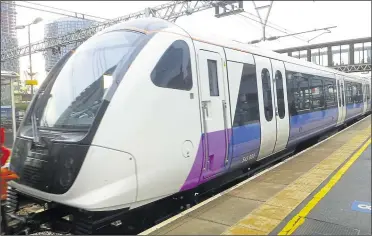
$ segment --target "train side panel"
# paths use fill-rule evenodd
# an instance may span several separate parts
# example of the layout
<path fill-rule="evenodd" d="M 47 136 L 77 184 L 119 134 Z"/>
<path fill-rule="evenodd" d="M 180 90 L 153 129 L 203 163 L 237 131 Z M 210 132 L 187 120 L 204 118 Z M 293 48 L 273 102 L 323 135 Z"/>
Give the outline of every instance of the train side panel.
<path fill-rule="evenodd" d="M 346 103 L 346 116 L 345 121 L 350 121 L 350 120 L 359 116 L 362 115 L 364 106 L 363 102 L 362 81 L 357 81 L 354 79 L 349 78 L 345 78 L 345 83 Z"/>
<path fill-rule="evenodd" d="M 287 76 L 287 91 L 290 114 L 290 133 L 288 146 L 293 146 L 299 143 L 331 128 L 335 127 L 338 115 L 336 84 L 333 74 L 324 72 L 301 66 L 296 65 L 289 63 L 285 63 Z M 326 84 L 328 89 L 324 91 L 322 85 Z M 323 93 L 327 96 L 324 101 L 322 97 Z"/>

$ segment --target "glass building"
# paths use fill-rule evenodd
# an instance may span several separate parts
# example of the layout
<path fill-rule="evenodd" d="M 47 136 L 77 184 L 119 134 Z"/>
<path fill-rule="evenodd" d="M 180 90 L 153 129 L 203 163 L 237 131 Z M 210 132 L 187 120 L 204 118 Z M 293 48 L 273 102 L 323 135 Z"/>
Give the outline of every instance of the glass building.
<path fill-rule="evenodd" d="M 46 40 L 61 36 L 77 30 L 87 28 L 96 22 L 91 20 L 87 20 L 69 17 L 64 17 L 66 18 L 61 18 L 57 20 L 47 24 L 45 24 L 44 29 L 44 39 Z M 74 44 L 70 44 L 56 49 L 49 50 L 44 54 L 45 58 L 45 69 L 48 73 L 52 68 L 59 60 L 63 55 L 72 49 L 77 45 Z"/>
<path fill-rule="evenodd" d="M 15 26 L 16 28 L 16 10 L 15 1 L 1 1 L 1 52 L 17 47 L 18 47 L 18 43 L 16 31 Z M 12 71 L 18 73 L 20 72 L 19 59 L 17 59 L 1 62 L 1 70 L 8 71 Z"/>

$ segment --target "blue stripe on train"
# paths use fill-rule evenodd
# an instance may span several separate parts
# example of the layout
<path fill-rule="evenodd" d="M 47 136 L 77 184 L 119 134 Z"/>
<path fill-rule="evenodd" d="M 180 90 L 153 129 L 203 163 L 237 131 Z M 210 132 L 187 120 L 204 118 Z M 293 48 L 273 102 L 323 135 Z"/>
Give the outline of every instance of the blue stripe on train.
<path fill-rule="evenodd" d="M 325 110 L 311 112 L 309 113 L 292 116 L 290 118 L 290 127 L 289 138 L 287 146 L 289 147 L 294 145 L 306 139 L 313 137 L 321 132 L 331 128 L 335 126 L 337 122 L 338 116 L 338 108 L 336 107 Z"/>
<path fill-rule="evenodd" d="M 257 122 L 237 127 L 233 127 L 232 131 L 232 135 L 231 142 L 229 146 L 229 158 L 231 161 L 230 168 L 234 168 L 235 166 L 240 164 L 245 157 L 250 159 L 255 158 L 258 154 L 260 146 L 261 130 L 260 124 L 261 123 Z"/>
<path fill-rule="evenodd" d="M 359 103 L 355 104 L 350 104 L 346 105 L 346 115 L 345 120 L 347 121 L 353 118 L 362 113 L 364 104 L 362 103 Z"/>

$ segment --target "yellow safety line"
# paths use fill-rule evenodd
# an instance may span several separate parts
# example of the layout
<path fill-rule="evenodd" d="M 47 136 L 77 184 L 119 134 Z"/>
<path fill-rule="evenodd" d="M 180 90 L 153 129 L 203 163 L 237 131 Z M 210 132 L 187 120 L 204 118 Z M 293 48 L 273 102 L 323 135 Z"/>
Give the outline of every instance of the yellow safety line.
<path fill-rule="evenodd" d="M 290 235 L 301 225 L 305 222 L 305 218 L 310 212 L 319 202 L 332 188 L 340 179 L 346 172 L 350 167 L 361 155 L 365 150 L 371 143 L 371 138 L 369 138 L 367 142 L 347 161 L 322 189 L 318 192 L 300 212 L 290 220 L 287 224 L 281 231 L 278 235 Z"/>

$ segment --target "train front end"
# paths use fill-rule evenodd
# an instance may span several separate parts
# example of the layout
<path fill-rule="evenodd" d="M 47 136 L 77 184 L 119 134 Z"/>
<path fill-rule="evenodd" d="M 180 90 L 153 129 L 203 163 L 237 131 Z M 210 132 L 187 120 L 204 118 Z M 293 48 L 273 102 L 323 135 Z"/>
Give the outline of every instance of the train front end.
<path fill-rule="evenodd" d="M 110 27 L 87 40 L 75 50 L 69 52 L 53 67 L 31 102 L 23 122 L 19 127 L 13 149 L 9 168 L 18 175 L 19 179 L 8 183 L 14 191 L 45 202 L 51 202 L 89 211 L 106 211 L 116 209 L 128 208 L 135 199 L 136 189 L 136 177 L 134 159 L 130 154 L 116 151 L 96 144 L 92 145 L 96 132 L 114 93 L 129 67 L 147 40 L 147 35 L 143 32 L 115 27 Z"/>

